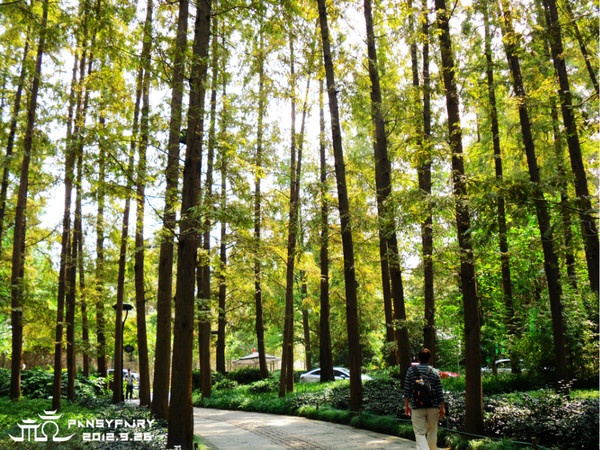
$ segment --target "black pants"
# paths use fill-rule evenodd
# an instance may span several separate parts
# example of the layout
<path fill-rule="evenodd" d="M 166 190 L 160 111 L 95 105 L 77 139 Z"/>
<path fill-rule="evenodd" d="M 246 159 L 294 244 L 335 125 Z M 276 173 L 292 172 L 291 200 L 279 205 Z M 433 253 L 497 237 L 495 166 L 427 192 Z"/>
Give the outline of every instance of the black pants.
<path fill-rule="evenodd" d="M 127 385 L 126 388 L 126 398 L 133 399 L 133 385 Z"/>

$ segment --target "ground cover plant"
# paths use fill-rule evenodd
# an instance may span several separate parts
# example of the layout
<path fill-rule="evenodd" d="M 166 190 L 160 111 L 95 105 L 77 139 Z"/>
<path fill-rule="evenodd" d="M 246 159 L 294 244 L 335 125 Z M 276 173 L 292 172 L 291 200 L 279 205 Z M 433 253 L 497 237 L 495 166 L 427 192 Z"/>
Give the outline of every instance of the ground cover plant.
<path fill-rule="evenodd" d="M 167 434 L 166 421 L 156 420 L 151 414 L 148 408 L 131 403 L 112 404 L 105 378 L 92 376 L 87 378 L 79 373 L 76 378 L 76 402 L 71 402 L 63 399 L 61 411 L 51 414 L 46 414 L 51 408 L 52 371 L 37 369 L 23 371 L 22 386 L 22 397 L 20 401 L 11 401 L 7 395 L 10 383 L 9 370 L 0 369 L 0 431 L 0 449 L 77 449 L 81 448 L 102 449 L 160 449 L 165 447 Z M 48 442 L 36 442 L 34 433 L 28 437 L 27 432 L 23 433 L 18 425 L 35 418 L 41 426 L 39 437 L 43 437 L 41 429 L 45 427 L 45 433 L 50 437 Z M 58 430 L 39 417 L 45 415 L 60 416 L 55 420 Z M 68 441 L 59 443 L 52 440 L 54 436 L 59 437 L 67 437 L 73 435 Z M 24 437 L 26 441 L 16 442 L 11 436 L 18 438 Z M 141 425 L 136 427 L 130 427 L 131 423 Z"/>
<path fill-rule="evenodd" d="M 439 445 L 458 449 L 467 448 L 498 449 L 520 448 L 535 444 L 544 448 L 561 449 L 594 448 L 599 441 L 598 389 L 573 390 L 570 400 L 558 395 L 548 388 L 548 379 L 527 376 L 504 374 L 500 377 L 484 376 L 484 436 L 467 438 L 462 437 L 464 414 L 464 379 L 447 379 L 442 381 L 446 392 L 447 416 L 442 422 L 439 435 Z M 364 400 L 361 414 L 355 417 L 349 412 L 350 397 L 349 384 L 346 380 L 327 383 L 297 384 L 294 392 L 282 398 L 278 396 L 277 376 L 245 385 L 216 382 L 210 398 L 203 398 L 198 390 L 194 394 L 194 402 L 196 406 L 298 415 L 310 418 L 346 424 L 407 438 L 414 439 L 410 419 L 405 415 L 400 380 L 392 373 L 382 373 L 374 375 L 373 379 L 364 383 Z"/>

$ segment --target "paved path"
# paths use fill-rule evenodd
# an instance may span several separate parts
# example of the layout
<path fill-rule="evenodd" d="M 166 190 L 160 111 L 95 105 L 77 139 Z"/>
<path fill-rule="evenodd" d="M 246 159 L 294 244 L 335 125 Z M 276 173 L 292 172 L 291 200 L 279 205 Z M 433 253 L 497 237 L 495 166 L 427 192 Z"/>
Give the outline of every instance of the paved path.
<path fill-rule="evenodd" d="M 194 433 L 202 438 L 204 444 L 211 449 L 277 449 L 288 448 L 312 450 L 325 449 L 415 449 L 415 442 L 401 438 L 359 429 L 348 426 L 312 420 L 301 417 L 263 414 L 259 413 L 201 408 L 194 408 Z"/>

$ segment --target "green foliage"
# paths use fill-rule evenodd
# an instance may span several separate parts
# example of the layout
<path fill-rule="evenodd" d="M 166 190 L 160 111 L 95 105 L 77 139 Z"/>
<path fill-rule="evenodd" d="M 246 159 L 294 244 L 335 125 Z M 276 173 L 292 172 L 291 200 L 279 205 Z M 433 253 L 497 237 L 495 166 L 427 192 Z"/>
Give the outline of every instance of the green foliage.
<path fill-rule="evenodd" d="M 250 393 L 257 394 L 271 392 L 275 392 L 278 388 L 278 384 L 277 380 L 271 378 L 269 379 L 260 380 L 249 385 L 248 389 Z"/>
<path fill-rule="evenodd" d="M 0 397 L 4 396 L 9 395 L 10 391 L 10 369 L 0 368 Z"/>
<path fill-rule="evenodd" d="M 21 389 L 22 395 L 32 399 L 35 398 L 45 399 L 50 398 L 52 394 L 54 375 L 51 370 L 33 369 L 23 370 L 21 376 Z M 87 379 L 81 372 L 77 372 L 75 379 L 75 393 L 76 399 L 92 398 L 107 395 L 109 391 L 107 380 L 101 377 L 91 376 Z M 0 369 L 0 395 L 4 395 L 8 394 L 10 387 L 10 371 L 6 369 Z M 66 392 L 67 380 L 67 372 L 63 370 L 61 378 L 62 394 L 64 396 Z"/>
<path fill-rule="evenodd" d="M 599 402 L 597 398 L 575 399 L 570 401 L 547 390 L 542 390 L 533 395 L 529 393 L 490 396 L 484 399 L 484 432 L 487 436 L 508 438 L 514 441 L 530 442 L 535 438 L 541 445 L 564 449 L 577 448 L 591 448 L 592 443 L 596 445 L 600 438 L 597 427 Z M 447 416 L 444 425 L 453 430 L 462 430 L 464 413 L 464 395 L 457 393 L 446 393 Z"/>
<path fill-rule="evenodd" d="M 249 384 L 261 380 L 260 371 L 258 368 L 246 368 L 244 369 L 238 369 L 234 371 L 227 374 L 227 378 L 235 381 L 241 384 Z"/>
<path fill-rule="evenodd" d="M 407 422 L 399 422 L 397 418 L 390 416 L 378 416 L 366 413 L 364 413 L 352 418 L 351 425 L 359 428 L 366 429 L 377 432 L 387 434 L 403 437 L 409 439 L 414 440 L 414 432 L 411 424 Z"/>
<path fill-rule="evenodd" d="M 352 416 L 351 411 L 334 409 L 326 407 L 322 408 L 319 408 L 311 406 L 304 406 L 297 409 L 298 415 L 299 415 L 307 418 L 341 424 L 347 424 L 351 422 Z"/>
<path fill-rule="evenodd" d="M 213 385 L 213 389 L 217 390 L 221 390 L 234 389 L 239 385 L 235 380 L 224 379 L 219 381 L 218 381 Z"/>
<path fill-rule="evenodd" d="M 23 370 L 21 376 L 21 389 L 22 395 L 32 398 L 48 398 L 52 395 L 53 377 L 53 372 L 35 368 L 37 369 Z M 66 372 L 63 372 L 62 377 L 63 387 L 66 387 Z"/>
<path fill-rule="evenodd" d="M 552 379 L 548 374 L 538 373 L 534 373 L 527 371 L 520 374 L 504 373 L 500 373 L 496 375 L 486 374 L 482 374 L 482 390 L 485 395 L 494 395 L 518 391 L 525 391 L 538 389 L 547 387 L 552 384 Z M 442 379 L 442 385 L 445 391 L 460 392 L 465 390 L 465 377 L 449 378 Z"/>
<path fill-rule="evenodd" d="M 69 434 L 76 434 L 73 438 L 64 443 L 58 444 L 54 442 L 44 444 L 37 442 L 25 443 L 16 443 L 7 435 L 20 436 L 18 425 L 24 419 L 32 419 L 36 417 L 50 406 L 47 400 L 22 398 L 19 402 L 12 401 L 5 397 L 0 397 L 0 429 L 5 431 L 0 436 L 0 448 L 5 449 L 78 449 L 82 448 L 103 449 L 158 449 L 165 448 L 166 442 L 166 421 L 156 420 L 152 417 L 148 408 L 129 403 L 123 403 L 116 405 L 112 405 L 109 396 L 103 397 L 87 398 L 81 402 L 64 402 L 60 412 L 61 416 L 57 423 L 62 432 L 69 430 Z M 83 432 L 97 432 L 98 429 L 79 427 L 68 428 L 68 420 L 75 420 L 84 421 L 96 419 L 120 419 L 130 422 L 134 420 L 149 419 L 155 420 L 152 426 L 144 428 L 144 433 L 149 433 L 149 439 L 144 442 L 83 442 Z M 131 428 L 120 427 L 109 431 L 116 433 L 131 433 Z"/>

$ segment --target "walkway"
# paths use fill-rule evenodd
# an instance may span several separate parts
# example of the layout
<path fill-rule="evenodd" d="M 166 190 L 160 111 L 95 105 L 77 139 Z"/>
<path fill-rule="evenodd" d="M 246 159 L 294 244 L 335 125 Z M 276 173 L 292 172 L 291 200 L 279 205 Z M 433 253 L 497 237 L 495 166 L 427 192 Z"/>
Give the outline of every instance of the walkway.
<path fill-rule="evenodd" d="M 414 441 L 342 425 L 312 420 L 301 417 L 273 415 L 250 412 L 221 410 L 202 408 L 194 408 L 194 433 L 202 438 L 204 444 L 211 449 L 277 449 L 288 448 L 312 450 L 323 449 L 415 449 Z"/>

